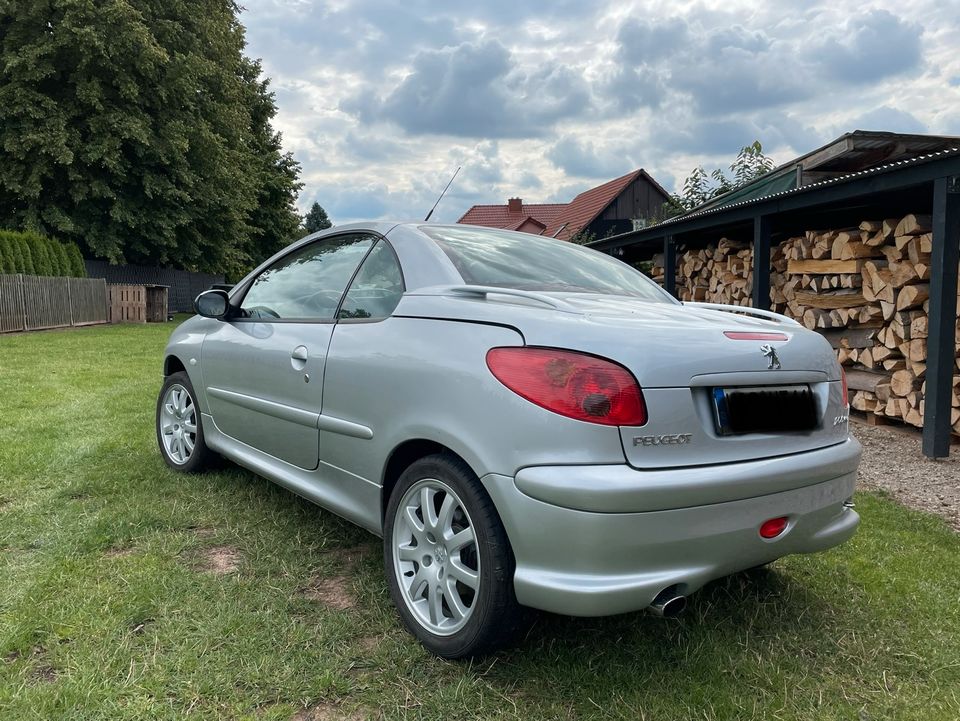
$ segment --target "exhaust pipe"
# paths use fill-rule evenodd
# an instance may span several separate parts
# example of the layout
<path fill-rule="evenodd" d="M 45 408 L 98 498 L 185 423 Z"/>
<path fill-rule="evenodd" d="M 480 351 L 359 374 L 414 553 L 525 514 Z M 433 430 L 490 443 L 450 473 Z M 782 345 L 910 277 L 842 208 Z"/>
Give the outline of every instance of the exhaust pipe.
<path fill-rule="evenodd" d="M 686 597 L 676 592 L 676 587 L 670 587 L 660 592 L 655 598 L 648 608 L 649 612 L 658 617 L 673 618 L 682 613 L 686 606 Z"/>

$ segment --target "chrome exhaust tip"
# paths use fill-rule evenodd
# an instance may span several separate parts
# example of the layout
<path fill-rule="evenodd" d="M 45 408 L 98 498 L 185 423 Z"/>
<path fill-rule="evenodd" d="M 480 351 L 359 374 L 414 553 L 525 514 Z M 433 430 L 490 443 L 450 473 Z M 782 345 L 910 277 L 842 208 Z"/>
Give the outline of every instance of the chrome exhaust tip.
<path fill-rule="evenodd" d="M 660 592 L 655 598 L 648 608 L 648 611 L 655 616 L 666 618 L 674 618 L 684 611 L 687 602 L 686 597 L 677 593 L 676 589 L 672 587 Z"/>

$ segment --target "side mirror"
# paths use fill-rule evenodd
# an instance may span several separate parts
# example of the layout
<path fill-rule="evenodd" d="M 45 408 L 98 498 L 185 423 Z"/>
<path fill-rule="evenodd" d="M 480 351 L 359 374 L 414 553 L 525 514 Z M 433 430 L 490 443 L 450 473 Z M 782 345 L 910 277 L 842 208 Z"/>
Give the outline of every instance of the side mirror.
<path fill-rule="evenodd" d="M 220 319 L 224 319 L 229 309 L 229 297 L 225 291 L 218 289 L 212 289 L 204 292 L 198 295 L 194 302 L 194 309 L 199 315 L 210 318 Z"/>

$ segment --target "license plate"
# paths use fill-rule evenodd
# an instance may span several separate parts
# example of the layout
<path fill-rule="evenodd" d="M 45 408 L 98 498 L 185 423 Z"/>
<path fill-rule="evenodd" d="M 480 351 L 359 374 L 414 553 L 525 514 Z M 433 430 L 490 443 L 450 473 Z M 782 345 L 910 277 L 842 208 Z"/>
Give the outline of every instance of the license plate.
<path fill-rule="evenodd" d="M 813 393 L 808 385 L 771 386 L 724 388 L 718 387 L 713 389 L 713 400 L 717 430 L 722 435 L 739 435 L 753 433 L 776 433 L 812 431 L 818 426 L 816 401 Z"/>

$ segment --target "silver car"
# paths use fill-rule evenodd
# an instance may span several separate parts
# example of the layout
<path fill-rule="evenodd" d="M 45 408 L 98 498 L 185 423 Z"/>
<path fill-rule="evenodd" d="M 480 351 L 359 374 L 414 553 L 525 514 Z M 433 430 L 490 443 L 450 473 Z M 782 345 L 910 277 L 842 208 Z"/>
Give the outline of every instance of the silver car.
<path fill-rule="evenodd" d="M 196 299 L 197 316 L 176 328 L 166 349 L 155 426 L 162 457 L 174 469 L 194 473 L 216 452 L 382 537 L 387 583 L 404 625 L 431 651 L 449 659 L 487 652 L 507 642 L 521 625 L 525 607 L 578 616 L 617 614 L 645 608 L 669 617 L 683 609 L 686 596 L 710 581 L 791 554 L 821 551 L 850 539 L 860 521 L 851 504 L 861 449 L 848 432 L 847 384 L 827 340 L 780 315 L 748 309 L 678 302 L 633 267 L 585 247 L 537 236 L 462 225 L 368 223 L 342 226 L 302 239 L 266 262 L 229 291 L 209 290 Z"/>

